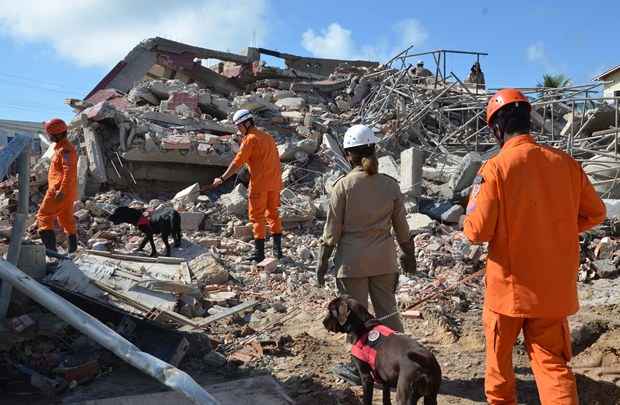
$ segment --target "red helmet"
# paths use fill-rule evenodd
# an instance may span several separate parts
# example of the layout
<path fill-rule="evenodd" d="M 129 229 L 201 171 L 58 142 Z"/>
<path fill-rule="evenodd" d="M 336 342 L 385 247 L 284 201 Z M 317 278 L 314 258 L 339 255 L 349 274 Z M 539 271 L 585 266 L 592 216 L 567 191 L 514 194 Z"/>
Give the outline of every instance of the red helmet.
<path fill-rule="evenodd" d="M 499 91 L 490 97 L 487 107 L 486 111 L 487 121 L 488 125 L 491 126 L 492 118 L 499 110 L 507 105 L 515 103 L 524 102 L 531 110 L 531 105 L 528 99 L 520 91 L 515 89 L 507 88 Z"/>
<path fill-rule="evenodd" d="M 63 120 L 58 118 L 55 118 L 45 122 L 45 130 L 48 134 L 53 135 L 58 135 L 63 133 L 67 131 L 68 128 L 66 124 Z"/>

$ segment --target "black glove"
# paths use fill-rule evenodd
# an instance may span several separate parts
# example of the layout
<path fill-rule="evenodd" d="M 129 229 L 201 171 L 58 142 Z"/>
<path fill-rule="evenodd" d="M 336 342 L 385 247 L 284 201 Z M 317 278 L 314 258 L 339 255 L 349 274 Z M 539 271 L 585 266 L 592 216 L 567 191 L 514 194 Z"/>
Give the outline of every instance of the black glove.
<path fill-rule="evenodd" d="M 402 254 L 399 259 L 400 265 L 402 269 L 405 274 L 413 274 L 416 272 L 417 266 L 416 259 L 415 255 L 403 254 Z"/>
<path fill-rule="evenodd" d="M 325 285 L 325 276 L 327 272 L 329 263 L 329 259 L 333 251 L 334 247 L 322 244 L 321 243 L 318 254 L 319 260 L 317 264 L 316 270 L 317 282 L 317 286 L 322 287 Z"/>
<path fill-rule="evenodd" d="M 401 245 L 403 252 L 399 258 L 400 265 L 402 270 L 405 274 L 414 274 L 417 269 L 416 257 L 415 252 L 415 246 L 412 240 L 411 240 Z"/>

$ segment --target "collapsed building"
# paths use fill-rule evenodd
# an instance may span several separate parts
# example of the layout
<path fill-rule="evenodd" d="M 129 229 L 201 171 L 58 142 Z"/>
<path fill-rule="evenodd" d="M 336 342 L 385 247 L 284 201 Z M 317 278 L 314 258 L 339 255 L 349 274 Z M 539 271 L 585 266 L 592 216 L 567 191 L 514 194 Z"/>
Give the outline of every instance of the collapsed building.
<path fill-rule="evenodd" d="M 481 268 L 486 256 L 486 248 L 467 244 L 458 237 L 471 184 L 482 163 L 499 151 L 485 121 L 485 105 L 493 89 L 487 89 L 480 61 L 485 53 L 443 50 L 416 53 L 409 47 L 386 63 L 309 58 L 258 48 L 248 48 L 244 55 L 199 48 L 158 37 L 141 42 L 82 99 L 65 101 L 77 114 L 70 124 L 70 139 L 78 146 L 80 199 L 75 205 L 81 249 L 73 260 L 62 259 L 52 273 L 40 268 L 34 278 L 86 311 L 115 326 L 114 330 L 154 356 L 177 366 L 187 357 L 198 357 L 202 364 L 216 369 L 230 363 L 252 364 L 264 360 L 265 352 L 283 344 L 275 329 L 305 311 L 313 312 L 328 293 L 312 287 L 314 278 L 312 268 L 333 182 L 349 169 L 340 145 L 346 128 L 359 122 L 371 126 L 380 140 L 377 146 L 380 171 L 397 179 L 406 198 L 407 217 L 417 249 L 418 275 L 401 276 L 397 294 L 403 314 L 432 301 L 426 312 L 444 326 L 449 339 L 458 340 L 462 333 L 458 315 L 481 303 Z M 532 132 L 540 142 L 563 149 L 578 159 L 607 203 L 609 221 L 582 239 L 583 256 L 578 279 L 583 282 L 617 276 L 620 257 L 614 238 L 620 233 L 618 194 L 618 98 L 597 97 L 597 83 L 579 86 L 522 89 L 532 100 Z M 258 124 L 275 137 L 283 168 L 282 217 L 287 231 L 284 244 L 288 258 L 279 263 L 271 259 L 260 270 L 243 264 L 240 257 L 250 249 L 251 227 L 247 223 L 247 171 L 228 181 L 223 190 L 201 193 L 201 186 L 209 183 L 228 166 L 240 146 L 230 117 L 238 108 L 251 109 Z M 151 259 L 130 254 L 140 241 L 139 232 L 127 225 L 111 226 L 106 216 L 120 205 L 138 208 L 174 207 L 180 212 L 185 241 L 172 258 Z M 16 218 L 18 179 L 12 178 L 2 184 L 0 235 L 10 242 Z M 29 226 L 45 189 L 49 150 L 33 169 L 28 211 L 22 218 Z M 467 79 L 462 80 L 446 62 L 456 54 L 470 58 L 475 62 Z M 41 315 L 15 316 L 15 334 L 34 327 Z M 412 66 L 419 58 L 432 57 L 435 63 L 421 76 Z M 266 66 L 260 55 L 284 59 L 284 67 Z M 77 364 L 88 364 L 91 377 L 100 373 L 90 357 Z M 162 339 L 156 343 L 149 336 L 154 329 Z M 24 249 L 34 257 L 35 246 Z"/>

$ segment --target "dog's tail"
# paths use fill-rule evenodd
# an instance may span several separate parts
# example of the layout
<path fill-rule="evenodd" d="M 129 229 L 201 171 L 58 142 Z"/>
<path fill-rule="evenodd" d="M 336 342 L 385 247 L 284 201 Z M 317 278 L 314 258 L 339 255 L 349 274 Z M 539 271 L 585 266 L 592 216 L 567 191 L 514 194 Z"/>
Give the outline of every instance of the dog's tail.
<path fill-rule="evenodd" d="M 182 237 L 181 230 L 181 223 L 180 214 L 176 211 L 174 211 L 172 219 L 172 236 L 174 240 L 174 243 L 175 247 L 179 247 L 181 244 Z"/>
<path fill-rule="evenodd" d="M 412 383 L 419 389 L 423 386 L 424 405 L 433 405 L 437 404 L 436 399 L 441 383 L 442 375 L 440 366 L 436 359 L 432 355 L 430 358 L 414 351 L 409 351 L 406 356 L 412 361 L 422 366 L 425 372 L 418 374 L 416 381 Z"/>

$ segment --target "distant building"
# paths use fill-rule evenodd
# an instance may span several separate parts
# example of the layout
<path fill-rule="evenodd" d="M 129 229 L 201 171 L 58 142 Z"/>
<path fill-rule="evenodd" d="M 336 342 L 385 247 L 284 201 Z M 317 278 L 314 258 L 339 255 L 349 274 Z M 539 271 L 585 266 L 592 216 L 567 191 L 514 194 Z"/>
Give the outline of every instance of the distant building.
<path fill-rule="evenodd" d="M 17 134 L 27 135 L 32 137 L 32 156 L 38 156 L 42 154 L 42 149 L 39 135 L 44 133 L 43 123 L 38 122 L 3 120 L 0 119 L 0 149 L 9 143 L 13 138 Z"/>
<path fill-rule="evenodd" d="M 608 82 L 604 84 L 604 97 L 620 97 L 620 65 L 618 65 L 594 78 L 595 81 L 601 81 Z"/>

